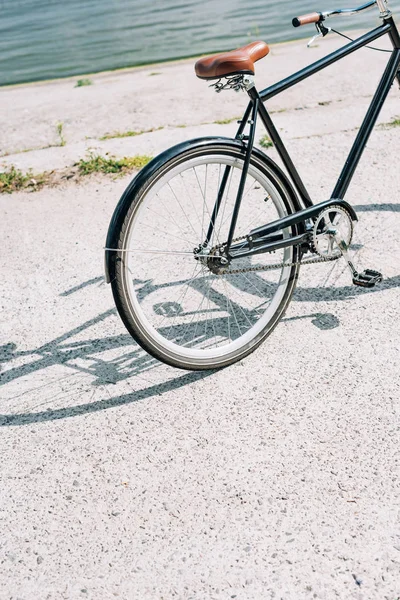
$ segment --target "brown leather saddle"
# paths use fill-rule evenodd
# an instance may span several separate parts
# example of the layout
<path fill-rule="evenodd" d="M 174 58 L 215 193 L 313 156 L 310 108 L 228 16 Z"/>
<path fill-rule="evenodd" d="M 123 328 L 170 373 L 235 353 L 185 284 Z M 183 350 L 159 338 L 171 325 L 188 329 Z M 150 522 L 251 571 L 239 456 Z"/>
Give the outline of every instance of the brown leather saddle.
<path fill-rule="evenodd" d="M 199 78 L 208 80 L 241 74 L 245 74 L 254 75 L 254 63 L 267 55 L 270 51 L 268 45 L 262 41 L 257 41 L 233 51 L 222 53 L 199 59 L 195 65 L 195 70 L 196 74 Z"/>

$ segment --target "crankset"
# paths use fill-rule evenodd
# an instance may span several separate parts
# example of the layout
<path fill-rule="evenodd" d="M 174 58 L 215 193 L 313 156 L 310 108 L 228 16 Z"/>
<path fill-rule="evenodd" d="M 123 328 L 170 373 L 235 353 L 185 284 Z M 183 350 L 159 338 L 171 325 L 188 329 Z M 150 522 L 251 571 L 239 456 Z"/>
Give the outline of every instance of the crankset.
<path fill-rule="evenodd" d="M 351 217 L 343 207 L 339 206 L 332 206 L 320 213 L 314 225 L 313 236 L 313 244 L 316 251 L 320 256 L 331 257 L 344 258 L 352 275 L 353 284 L 360 287 L 372 288 L 383 280 L 382 274 L 377 271 L 371 269 L 367 269 L 361 273 L 357 271 L 349 255 L 349 248 L 351 244 L 353 232 L 353 223 Z"/>

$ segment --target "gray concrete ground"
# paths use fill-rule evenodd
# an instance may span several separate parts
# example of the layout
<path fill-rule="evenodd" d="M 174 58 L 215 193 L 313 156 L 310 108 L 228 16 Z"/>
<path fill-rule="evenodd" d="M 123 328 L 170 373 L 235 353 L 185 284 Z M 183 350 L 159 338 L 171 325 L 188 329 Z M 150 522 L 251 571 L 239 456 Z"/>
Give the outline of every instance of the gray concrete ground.
<path fill-rule="evenodd" d="M 187 373 L 164 366 L 145 354 L 128 335 L 115 312 L 110 290 L 103 282 L 103 246 L 110 216 L 130 177 L 114 180 L 101 177 L 1 198 L 2 275 L 0 352 L 2 388 L 0 410 L 0 598 L 9 600 L 93 598 L 160 599 L 316 599 L 395 600 L 400 597 L 399 451 L 400 259 L 399 169 L 400 129 L 380 126 L 374 133 L 348 195 L 361 217 L 355 233 L 356 263 L 384 271 L 385 283 L 372 291 L 355 289 L 342 263 L 303 268 L 295 297 L 284 320 L 265 344 L 245 361 L 218 373 Z M 68 166 L 92 147 L 118 155 L 157 152 L 182 139 L 212 133 L 231 135 L 235 125 L 202 124 L 239 115 L 246 98 L 232 93 L 216 95 L 193 76 L 191 62 L 93 77 L 94 86 L 74 89 L 71 80 L 0 90 L 8 121 L 2 131 L 3 163 L 36 170 Z M 278 124 L 316 202 L 328 198 L 387 57 L 366 50 L 270 103 Z M 338 45 L 333 39 L 308 53 L 300 43 L 279 46 L 260 64 L 259 79 L 267 84 Z M 102 142 L 96 139 L 108 131 L 160 127 L 165 129 L 141 136 Z M 16 154 L 20 150 L 52 144 L 56 121 L 65 121 L 66 146 Z M 394 87 L 379 121 L 385 124 L 400 114 L 399 89 Z"/>

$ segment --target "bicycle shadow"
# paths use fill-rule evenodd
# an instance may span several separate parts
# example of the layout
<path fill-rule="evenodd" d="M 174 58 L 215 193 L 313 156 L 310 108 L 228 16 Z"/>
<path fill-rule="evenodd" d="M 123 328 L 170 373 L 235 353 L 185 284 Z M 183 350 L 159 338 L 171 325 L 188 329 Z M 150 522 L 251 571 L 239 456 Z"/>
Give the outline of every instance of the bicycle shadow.
<path fill-rule="evenodd" d="M 18 350 L 16 344 L 11 342 L 0 347 L 0 370 L 6 363 L 26 358 L 28 362 L 0 373 L 0 383 L 4 385 L 19 379 L 60 364 L 72 370 L 89 375 L 93 378 L 91 385 L 97 387 L 108 384 L 116 384 L 124 380 L 144 373 L 160 366 L 159 362 L 140 348 L 128 334 L 99 338 L 88 339 L 78 342 L 70 341 L 78 334 L 100 323 L 115 313 L 116 309 L 110 309 L 53 340 L 33 350 Z M 169 380 L 147 386 L 126 394 L 83 403 L 78 405 L 32 412 L 9 414 L 0 414 L 0 427 L 21 426 L 42 423 L 91 414 L 100 411 L 152 398 L 181 388 L 211 376 L 216 371 L 203 371 L 201 372 L 185 372 Z M 310 318 L 322 328 L 330 328 L 337 326 L 334 315 L 316 313 L 289 318 L 287 321 Z M 98 353 L 119 349 L 127 349 L 122 357 L 107 359 L 99 358 Z M 88 366 L 82 366 L 86 359 Z M 38 359 L 33 359 L 39 355 Z"/>
<path fill-rule="evenodd" d="M 90 375 L 93 379 L 91 385 L 98 386 L 117 383 L 158 367 L 160 363 L 140 348 L 128 334 L 99 338 L 87 339 L 81 342 L 69 341 L 76 335 L 100 323 L 115 313 L 116 309 L 110 309 L 42 346 L 29 351 L 18 351 L 16 344 L 11 342 L 0 347 L 0 368 L 8 362 L 39 356 L 38 360 L 33 360 L 0 373 L 0 382 L 4 385 L 18 379 L 59 364 L 78 372 Z M 92 402 L 86 402 L 82 404 L 37 412 L 23 413 L 6 415 L 0 413 L 0 426 L 16 426 L 47 422 L 76 416 L 80 416 L 158 396 L 173 391 L 211 375 L 213 371 L 186 372 L 170 380 L 144 387 L 133 392 Z M 127 348 L 123 356 L 110 359 L 99 358 L 98 353 Z M 87 366 L 81 364 L 86 360 Z"/>
<path fill-rule="evenodd" d="M 159 367 L 160 363 L 140 348 L 128 334 L 105 337 L 97 337 L 79 341 L 71 341 L 75 336 L 102 322 L 116 313 L 116 309 L 110 309 L 91 319 L 49 342 L 35 349 L 19 351 L 15 344 L 11 342 L 0 347 L 0 368 L 9 362 L 27 358 L 28 362 L 0 373 L 0 383 L 5 384 L 39 371 L 45 370 L 57 364 L 92 377 L 91 385 L 97 387 L 104 385 L 117 383 Z M 51 421 L 77 416 L 81 416 L 147 399 L 175 390 L 211 376 L 214 371 L 183 373 L 170 380 L 148 386 L 130 393 L 73 406 L 35 412 L 6 415 L 0 413 L 0 426 L 18 426 Z M 344 300 L 355 294 L 354 285 L 336 288 L 318 288 L 298 288 L 294 301 L 315 301 Z M 339 321 L 334 314 L 320 312 L 286 318 L 285 322 L 310 319 L 312 324 L 320 329 L 333 329 L 339 326 Z M 386 280 L 384 287 L 356 290 L 357 294 L 373 293 L 381 290 L 400 286 L 400 276 Z M 97 356 L 103 352 L 126 349 L 123 355 L 108 359 Z"/>
<path fill-rule="evenodd" d="M 73 371 L 92 377 L 91 385 L 95 387 L 118 383 L 159 367 L 160 363 L 140 348 L 128 334 L 89 338 L 83 341 L 73 341 L 74 337 L 109 318 L 116 313 L 116 309 L 110 309 L 87 321 L 49 342 L 32 350 L 18 350 L 16 344 L 10 342 L 0 347 L 0 384 L 5 384 L 60 364 Z M 36 412 L 7 415 L 0 415 L 0 426 L 15 426 L 56 420 L 90 413 L 147 399 L 185 386 L 210 376 L 214 371 L 184 373 L 170 380 L 148 386 L 127 394 L 74 406 Z M 384 280 L 380 286 L 370 289 L 356 288 L 352 285 L 337 287 L 297 287 L 293 298 L 295 302 L 318 302 L 341 301 L 360 295 L 373 293 L 400 287 L 400 275 Z M 305 319 L 310 319 L 312 324 L 322 330 L 333 329 L 341 324 L 334 314 L 317 312 L 312 314 L 295 316 L 283 319 L 287 322 Z M 249 284 L 254 283 L 254 290 L 261 289 L 260 298 L 270 291 L 267 283 L 255 273 L 248 273 L 245 280 L 233 278 L 233 284 L 243 292 Z M 359 205 L 354 207 L 358 212 L 376 211 L 400 212 L 400 206 L 388 203 L 377 205 Z M 209 286 L 204 287 L 198 280 L 199 291 L 206 292 L 212 301 L 220 308 L 227 308 L 226 299 Z M 89 286 L 101 283 L 104 279 L 101 275 L 79 284 L 60 294 L 61 297 L 69 296 Z M 140 299 L 144 298 L 162 286 L 154 286 L 152 282 L 137 282 L 142 284 Z M 182 338 L 193 333 L 177 325 L 172 333 Z M 1 372 L 2 366 L 13 361 L 17 362 L 27 358 L 27 362 Z M 105 358 L 98 355 L 125 349 L 123 356 Z M 245 319 L 249 320 L 253 318 L 251 311 L 241 309 Z M 218 332 L 218 318 L 214 325 L 214 334 Z M 164 306 L 155 306 L 155 310 L 163 310 Z M 207 336 L 207 331 L 203 331 L 203 339 Z M 171 332 L 170 324 L 167 329 Z"/>
<path fill-rule="evenodd" d="M 156 384 L 129 393 L 114 397 L 70 407 L 66 407 L 38 412 L 13 414 L 9 415 L 0 414 L 0 427 L 29 425 L 86 415 L 111 408 L 125 405 L 148 399 L 156 396 L 160 396 L 168 392 L 177 390 L 185 386 L 210 376 L 213 372 L 207 371 L 184 374 L 169 381 Z"/>
<path fill-rule="evenodd" d="M 361 212 L 400 212 L 400 204 L 388 203 L 383 203 L 379 204 L 355 205 L 353 207 L 356 213 Z"/>
<path fill-rule="evenodd" d="M 116 309 L 110 309 L 89 320 L 45 344 L 32 350 L 18 350 L 14 343 L 10 342 L 0 347 L 0 384 L 6 384 L 59 364 L 76 372 L 83 373 L 91 377 L 91 385 L 95 387 L 111 384 L 116 384 L 156 368 L 161 364 L 140 348 L 128 334 L 91 338 L 81 341 L 74 341 L 73 338 L 99 324 L 116 313 Z M 180 375 L 168 381 L 146 387 L 131 393 L 75 406 L 37 412 L 8 415 L 0 415 L 0 426 L 15 426 L 49 421 L 87 414 L 153 397 L 176 389 L 210 376 L 215 371 L 204 371 Z M 400 287 L 400 275 L 384 280 L 381 285 L 370 289 L 356 288 L 352 285 L 337 287 L 297 287 L 293 298 L 294 302 L 318 302 L 341 301 L 357 296 Z M 340 325 L 338 318 L 331 313 L 318 312 L 309 314 L 290 317 L 283 320 L 287 322 L 310 318 L 312 324 L 322 330 L 333 329 Z M 194 327 L 196 341 L 207 341 L 207 329 L 197 333 L 197 326 L 194 322 L 191 329 L 184 325 L 167 325 L 169 333 L 182 340 L 192 338 Z M 226 298 L 209 286 L 204 288 L 200 280 L 194 284 L 204 293 L 221 309 L 226 309 Z M 104 279 L 100 276 L 91 279 L 63 292 L 60 296 L 68 296 L 88 286 L 98 283 Z M 261 289 L 261 282 L 266 286 L 260 295 L 269 290 L 268 284 L 254 272 L 246 275 L 246 286 L 250 283 L 249 277 L 255 279 L 254 290 Z M 140 295 L 142 299 L 163 286 L 155 286 L 152 282 L 143 281 Z M 214 319 L 213 333 L 218 334 L 220 325 L 222 331 L 226 331 L 226 321 L 222 318 Z M 2 366 L 13 361 L 17 361 L 28 359 L 25 363 L 1 372 Z M 104 358 L 99 354 L 126 349 L 123 354 L 113 358 Z M 243 320 L 251 321 L 259 315 L 243 309 Z M 243 282 L 240 278 L 236 278 L 236 285 L 240 290 Z M 154 305 L 158 311 L 162 307 Z"/>

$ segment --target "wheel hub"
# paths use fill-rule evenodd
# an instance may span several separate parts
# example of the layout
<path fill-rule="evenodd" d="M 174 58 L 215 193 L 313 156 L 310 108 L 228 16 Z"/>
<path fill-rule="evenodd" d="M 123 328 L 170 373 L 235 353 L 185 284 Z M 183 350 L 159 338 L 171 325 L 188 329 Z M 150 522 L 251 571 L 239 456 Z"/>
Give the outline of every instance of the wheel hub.
<path fill-rule="evenodd" d="M 225 254 L 225 249 L 222 245 L 220 246 L 215 246 L 211 248 L 200 246 L 194 249 L 194 254 L 195 260 L 199 261 L 205 266 L 213 273 L 218 275 L 223 273 L 229 266 L 231 261 L 229 259 Z"/>
<path fill-rule="evenodd" d="M 207 265 L 211 272 L 215 274 L 221 274 L 226 271 L 229 266 L 231 262 L 228 257 L 224 255 L 224 251 L 217 248 L 214 248 L 210 253 L 207 263 Z"/>

